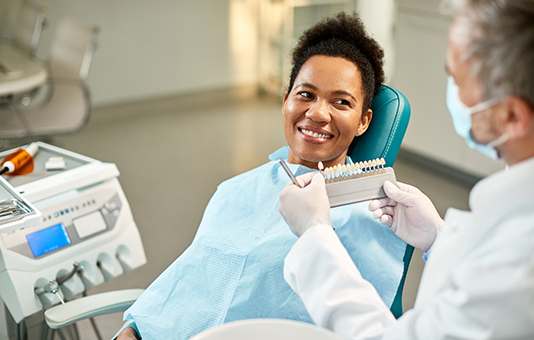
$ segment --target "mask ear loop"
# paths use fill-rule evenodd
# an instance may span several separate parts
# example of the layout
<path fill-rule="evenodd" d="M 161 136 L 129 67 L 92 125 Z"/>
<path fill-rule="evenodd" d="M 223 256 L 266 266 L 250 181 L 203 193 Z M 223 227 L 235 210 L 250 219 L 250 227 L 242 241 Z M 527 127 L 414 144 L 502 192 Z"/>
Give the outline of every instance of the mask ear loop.
<path fill-rule="evenodd" d="M 501 145 L 502 144 L 506 142 L 509 138 L 509 136 L 505 133 L 502 134 L 502 135 L 493 141 L 487 144 L 489 146 L 494 148 Z"/>
<path fill-rule="evenodd" d="M 486 110 L 492 107 L 501 101 L 500 99 L 495 98 L 485 101 L 484 101 L 466 109 L 466 110 L 469 114 L 470 115 Z"/>
<path fill-rule="evenodd" d="M 469 114 L 472 115 L 475 113 L 483 111 L 488 109 L 495 105 L 501 101 L 500 99 L 495 98 L 483 102 L 476 105 L 472 107 L 468 108 Z M 486 144 L 485 145 L 489 147 L 495 148 L 506 142 L 509 138 L 509 136 L 505 133 L 504 132 L 501 136 L 490 142 Z"/>

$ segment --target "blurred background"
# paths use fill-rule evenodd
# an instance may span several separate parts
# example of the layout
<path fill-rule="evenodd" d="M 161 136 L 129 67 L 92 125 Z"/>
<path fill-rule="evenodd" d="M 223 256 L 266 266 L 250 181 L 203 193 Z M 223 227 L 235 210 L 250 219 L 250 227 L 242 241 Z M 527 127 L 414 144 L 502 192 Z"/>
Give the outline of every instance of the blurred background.
<path fill-rule="evenodd" d="M 490 161 L 467 147 L 462 138 L 456 135 L 445 102 L 447 76 L 444 70 L 448 28 L 452 18 L 437 0 L 194 0 L 159 0 L 155 1 L 125 0 L 32 0 L 31 7 L 46 11 L 38 43 L 29 52 L 33 60 L 46 64 L 55 54 L 54 42 L 63 18 L 73 18 L 95 28 L 94 51 L 85 75 L 74 77 L 83 90 L 85 105 L 75 129 L 32 131 L 9 106 L 14 98 L 23 104 L 35 100 L 5 96 L 0 103 L 0 139 L 0 150 L 8 150 L 35 140 L 40 140 L 102 161 L 116 163 L 121 173 L 119 179 L 129 202 L 143 241 L 148 261 L 146 265 L 99 286 L 89 293 L 126 288 L 145 288 L 188 247 L 194 236 L 206 204 L 220 182 L 268 161 L 268 155 L 286 144 L 282 128 L 281 101 L 289 74 L 289 52 L 303 31 L 321 19 L 340 11 L 359 12 L 370 33 L 385 49 L 387 83 L 401 91 L 411 101 L 412 117 L 395 168 L 398 180 L 417 186 L 433 200 L 443 217 L 448 207 L 468 209 L 468 192 L 480 178 L 504 167 L 503 163 Z M 22 8 L 29 3 L 21 0 L 0 0 L 0 37 L 3 44 L 12 44 L 20 29 Z M 413 306 L 422 269 L 421 252 L 415 252 L 404 291 L 404 310 Z M 104 336 L 111 337 L 122 324 L 119 314 L 96 319 Z M 88 330 L 81 338 L 91 340 L 95 336 Z M 1 128 L 14 124 L 10 131 Z"/>

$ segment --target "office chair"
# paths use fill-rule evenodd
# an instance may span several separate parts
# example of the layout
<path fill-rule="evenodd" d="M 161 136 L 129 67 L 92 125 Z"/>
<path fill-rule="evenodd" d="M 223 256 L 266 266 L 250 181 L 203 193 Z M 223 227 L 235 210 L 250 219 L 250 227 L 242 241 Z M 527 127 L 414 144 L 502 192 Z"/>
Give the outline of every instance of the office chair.
<path fill-rule="evenodd" d="M 31 92 L 15 97 L 11 102 L 11 106 L 15 114 L 10 116 L 4 114 L 0 116 L 0 137 L 5 138 L 14 138 L 56 135 L 76 132 L 83 128 L 88 121 L 91 109 L 89 92 L 86 81 L 96 47 L 96 36 L 99 28 L 73 18 L 65 17 L 58 23 L 50 49 L 48 64 L 50 76 L 46 85 Z"/>
<path fill-rule="evenodd" d="M 41 34 L 45 24 L 45 19 L 47 8 L 45 7 L 36 5 L 25 1 L 20 7 L 13 39 L 13 44 L 21 50 L 31 55 L 35 56 L 40 40 Z"/>

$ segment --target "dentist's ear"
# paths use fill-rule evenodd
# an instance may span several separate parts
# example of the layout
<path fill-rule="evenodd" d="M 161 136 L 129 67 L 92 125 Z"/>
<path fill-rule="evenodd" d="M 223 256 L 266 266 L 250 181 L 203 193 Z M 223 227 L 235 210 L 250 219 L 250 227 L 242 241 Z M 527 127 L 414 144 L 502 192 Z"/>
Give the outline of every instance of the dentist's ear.
<path fill-rule="evenodd" d="M 502 122 L 504 126 L 505 132 L 508 135 L 510 139 L 521 139 L 533 132 L 534 126 L 534 108 L 526 101 L 522 98 L 514 96 L 508 96 L 505 101 L 507 107 L 507 111 L 505 117 Z"/>

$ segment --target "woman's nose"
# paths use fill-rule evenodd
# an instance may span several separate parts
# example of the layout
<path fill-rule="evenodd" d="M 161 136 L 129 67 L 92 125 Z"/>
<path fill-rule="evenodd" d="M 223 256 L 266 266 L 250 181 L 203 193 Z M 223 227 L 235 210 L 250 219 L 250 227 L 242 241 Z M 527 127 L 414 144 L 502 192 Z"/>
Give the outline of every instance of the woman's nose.
<path fill-rule="evenodd" d="M 331 119 L 329 107 L 328 103 L 325 101 L 318 101 L 309 107 L 309 108 L 306 113 L 306 117 L 318 123 L 326 123 L 330 122 Z"/>

